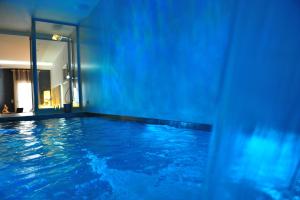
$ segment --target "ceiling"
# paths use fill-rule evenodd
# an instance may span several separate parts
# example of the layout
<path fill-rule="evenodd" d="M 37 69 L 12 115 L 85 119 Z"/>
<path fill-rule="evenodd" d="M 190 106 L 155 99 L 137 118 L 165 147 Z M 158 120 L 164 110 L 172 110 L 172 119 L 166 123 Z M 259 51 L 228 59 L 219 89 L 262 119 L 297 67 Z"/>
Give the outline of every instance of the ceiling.
<path fill-rule="evenodd" d="M 28 36 L 22 36 L 8 35 L 0 34 L 0 68 L 30 68 L 30 42 Z M 53 64 L 56 60 L 60 53 L 67 48 L 67 43 L 63 42 L 44 40 L 37 40 L 37 60 L 39 69 L 46 69 L 50 70 L 53 66 L 40 64 L 38 63 L 46 63 Z M 1 64 L 1 63 L 10 61 L 10 64 Z M 11 64 L 14 63 L 19 63 L 17 62 L 27 63 L 25 64 Z"/>
<path fill-rule="evenodd" d="M 31 16 L 39 18 L 54 20 L 72 23 L 80 23 L 83 19 L 89 15 L 89 14 L 97 4 L 99 0 L 36 0 L 0 0 L 0 30 L 19 31 L 26 32 L 30 32 L 31 22 Z"/>
<path fill-rule="evenodd" d="M 38 64 L 40 62 L 55 63 L 58 57 L 63 50 L 67 51 L 67 42 L 54 41 L 48 40 L 37 40 L 37 60 Z M 46 67 L 45 65 L 44 67 Z"/>
<path fill-rule="evenodd" d="M 59 24 L 47 23 L 41 22 L 37 22 L 36 25 L 36 33 L 50 35 L 56 34 L 64 36 L 69 37 L 75 32 L 76 28 L 73 26 L 63 25 Z"/>

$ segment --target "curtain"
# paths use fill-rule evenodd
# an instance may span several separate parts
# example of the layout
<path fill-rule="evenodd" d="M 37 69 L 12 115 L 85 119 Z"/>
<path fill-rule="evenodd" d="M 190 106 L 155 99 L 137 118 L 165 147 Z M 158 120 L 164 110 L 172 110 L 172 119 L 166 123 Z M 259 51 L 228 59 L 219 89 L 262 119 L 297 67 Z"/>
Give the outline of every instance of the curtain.
<path fill-rule="evenodd" d="M 23 112 L 32 112 L 33 108 L 32 97 L 32 74 L 31 70 L 21 69 L 15 69 L 14 71 L 13 69 L 14 87 L 14 94 L 15 106 L 15 110 L 18 108 L 23 108 Z"/>

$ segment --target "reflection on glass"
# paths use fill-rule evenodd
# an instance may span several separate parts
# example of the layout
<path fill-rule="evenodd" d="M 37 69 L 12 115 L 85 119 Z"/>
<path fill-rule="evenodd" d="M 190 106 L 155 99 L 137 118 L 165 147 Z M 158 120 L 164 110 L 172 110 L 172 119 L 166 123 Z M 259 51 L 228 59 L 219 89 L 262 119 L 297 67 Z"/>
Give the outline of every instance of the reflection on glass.
<path fill-rule="evenodd" d="M 76 28 L 72 26 L 61 25 L 52 23 L 36 22 L 37 42 L 37 56 L 38 80 L 39 100 L 38 104 L 39 109 L 48 108 L 63 108 L 64 104 L 73 104 L 73 107 L 79 107 L 79 101 L 77 77 L 77 73 L 75 69 L 77 65 L 75 56 L 76 48 L 74 41 L 76 41 Z M 38 63 L 51 63 L 46 66 Z"/>
<path fill-rule="evenodd" d="M 32 110 L 32 91 L 31 82 L 17 82 L 17 102 L 19 103 L 18 106 L 22 108 L 23 108 L 23 112 L 31 112 Z"/>

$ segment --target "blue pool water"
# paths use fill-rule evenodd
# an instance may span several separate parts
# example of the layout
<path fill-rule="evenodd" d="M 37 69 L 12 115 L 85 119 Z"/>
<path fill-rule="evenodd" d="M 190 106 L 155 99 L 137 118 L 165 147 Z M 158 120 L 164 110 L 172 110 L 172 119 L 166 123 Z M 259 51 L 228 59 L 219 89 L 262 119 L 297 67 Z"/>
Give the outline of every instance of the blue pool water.
<path fill-rule="evenodd" d="M 65 199 L 71 197 L 75 199 L 124 199 L 128 200 L 143 199 L 199 199 L 203 182 L 208 156 L 209 133 L 191 130 L 173 128 L 168 126 L 152 125 L 107 120 L 99 118 L 75 118 L 71 119 L 52 119 L 40 121 L 28 121 L 0 123 L 0 199 Z"/>

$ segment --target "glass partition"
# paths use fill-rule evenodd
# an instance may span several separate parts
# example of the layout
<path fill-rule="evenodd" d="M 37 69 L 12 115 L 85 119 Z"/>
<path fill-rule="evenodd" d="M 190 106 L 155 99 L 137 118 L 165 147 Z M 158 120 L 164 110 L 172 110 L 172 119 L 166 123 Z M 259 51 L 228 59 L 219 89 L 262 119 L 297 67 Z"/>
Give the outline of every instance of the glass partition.
<path fill-rule="evenodd" d="M 73 108 L 80 107 L 79 96 L 78 68 L 77 57 L 77 33 L 76 26 L 40 21 L 35 21 L 36 51 L 36 66 L 37 70 L 36 77 L 37 81 L 38 109 L 61 109 L 67 104 L 71 104 Z"/>

